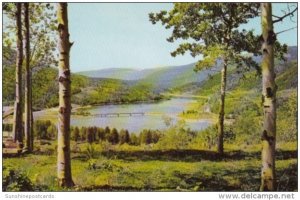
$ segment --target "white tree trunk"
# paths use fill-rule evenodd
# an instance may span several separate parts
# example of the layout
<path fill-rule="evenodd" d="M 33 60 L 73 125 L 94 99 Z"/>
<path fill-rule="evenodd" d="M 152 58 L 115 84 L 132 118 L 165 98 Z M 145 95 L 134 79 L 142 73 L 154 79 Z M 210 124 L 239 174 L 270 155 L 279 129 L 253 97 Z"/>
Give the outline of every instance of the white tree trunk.
<path fill-rule="evenodd" d="M 274 66 L 274 54 L 273 45 L 276 39 L 276 37 L 273 31 L 272 12 L 272 8 L 271 3 L 261 3 L 261 10 L 262 36 L 263 40 L 262 49 L 263 56 L 262 63 L 262 74 L 263 78 L 262 85 L 263 108 L 264 114 L 264 121 L 262 137 L 262 163 L 261 180 L 261 184 L 260 191 L 275 191 L 275 155 L 276 133 L 276 90 Z"/>
<path fill-rule="evenodd" d="M 60 54 L 59 59 L 59 103 L 58 136 L 58 144 L 57 169 L 57 173 L 58 177 L 59 185 L 63 187 L 72 187 L 74 184 L 72 180 L 71 170 L 70 147 L 70 125 L 71 103 L 71 91 L 70 78 L 69 55 L 71 44 L 69 41 L 68 18 L 67 7 L 67 3 L 58 3 L 58 8 L 57 15 L 58 19 L 59 43 L 59 50 Z"/>
<path fill-rule="evenodd" d="M 16 14 L 17 40 L 17 51 L 16 72 L 16 83 L 14 111 L 13 124 L 13 133 L 14 141 L 18 143 L 18 147 L 20 151 L 23 147 L 23 133 L 22 106 L 22 69 L 23 57 L 22 28 L 21 11 L 22 7 L 22 3 L 16 3 L 17 11 L 16 10 Z"/>

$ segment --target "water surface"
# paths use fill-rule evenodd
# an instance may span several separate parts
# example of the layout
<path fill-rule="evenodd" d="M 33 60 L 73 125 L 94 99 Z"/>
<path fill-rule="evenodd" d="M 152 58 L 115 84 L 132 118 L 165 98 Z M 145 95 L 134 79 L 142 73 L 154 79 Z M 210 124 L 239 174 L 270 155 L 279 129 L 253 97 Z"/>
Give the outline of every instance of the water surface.
<path fill-rule="evenodd" d="M 126 129 L 130 132 L 134 132 L 137 133 L 144 129 L 162 129 L 166 128 L 165 118 L 172 118 L 172 122 L 175 123 L 179 120 L 178 115 L 184 111 L 187 107 L 187 105 L 195 100 L 183 98 L 172 98 L 174 99 L 159 102 L 157 103 L 130 104 L 122 105 L 107 105 L 95 106 L 88 109 L 91 114 L 90 116 L 74 117 L 71 120 L 71 126 L 92 126 L 105 127 L 107 126 L 117 128 L 118 130 L 122 129 Z M 200 130 L 204 129 L 210 125 L 210 122 L 207 120 L 195 120 L 187 122 L 187 126 L 194 130 Z M 106 114 L 108 113 L 143 113 L 143 115 L 139 114 L 130 116 L 129 114 L 122 114 L 118 117 L 117 115 L 104 117 L 99 114 Z"/>

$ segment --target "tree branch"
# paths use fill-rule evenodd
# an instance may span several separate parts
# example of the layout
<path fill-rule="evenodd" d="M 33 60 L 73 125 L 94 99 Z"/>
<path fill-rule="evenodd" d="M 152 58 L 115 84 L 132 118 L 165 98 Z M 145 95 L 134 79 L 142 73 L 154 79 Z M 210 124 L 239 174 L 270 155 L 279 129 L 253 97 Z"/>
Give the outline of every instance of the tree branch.
<path fill-rule="evenodd" d="M 296 27 L 290 28 L 276 33 L 276 35 L 280 34 L 284 32 L 286 32 L 293 29 L 297 28 L 297 25 Z"/>
<path fill-rule="evenodd" d="M 293 16 L 294 14 L 294 12 L 296 12 L 298 8 L 296 7 L 294 10 L 280 17 L 276 16 L 273 16 L 278 18 L 279 19 L 273 20 L 273 24 L 278 22 L 283 21 L 283 19 L 289 16 Z"/>

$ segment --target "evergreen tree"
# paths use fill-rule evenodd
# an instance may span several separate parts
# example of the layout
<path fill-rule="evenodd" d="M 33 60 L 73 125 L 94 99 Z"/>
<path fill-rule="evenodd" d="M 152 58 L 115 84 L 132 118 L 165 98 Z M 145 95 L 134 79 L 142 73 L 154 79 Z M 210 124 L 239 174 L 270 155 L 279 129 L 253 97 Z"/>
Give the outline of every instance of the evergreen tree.
<path fill-rule="evenodd" d="M 118 132 L 116 128 L 113 128 L 108 138 L 108 142 L 110 142 L 112 144 L 118 144 L 119 142 L 119 136 Z"/>

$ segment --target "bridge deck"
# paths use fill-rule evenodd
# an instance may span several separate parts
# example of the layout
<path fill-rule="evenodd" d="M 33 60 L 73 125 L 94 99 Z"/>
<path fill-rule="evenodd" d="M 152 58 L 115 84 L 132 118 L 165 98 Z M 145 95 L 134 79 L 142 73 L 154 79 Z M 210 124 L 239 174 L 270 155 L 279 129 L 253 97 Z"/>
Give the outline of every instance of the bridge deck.
<path fill-rule="evenodd" d="M 125 116 L 123 115 L 127 116 L 125 115 L 129 116 L 138 115 L 142 115 L 142 116 L 146 114 L 142 112 L 135 112 L 129 113 L 129 112 L 127 113 L 105 113 L 95 114 L 95 116 L 106 117 L 115 117 L 113 116 L 118 117 L 122 116 L 121 115 Z"/>

